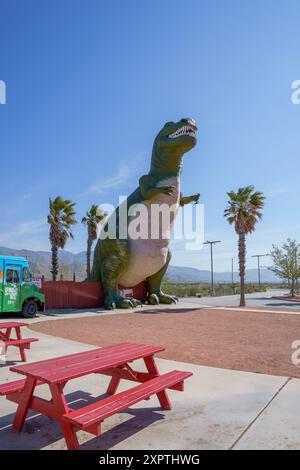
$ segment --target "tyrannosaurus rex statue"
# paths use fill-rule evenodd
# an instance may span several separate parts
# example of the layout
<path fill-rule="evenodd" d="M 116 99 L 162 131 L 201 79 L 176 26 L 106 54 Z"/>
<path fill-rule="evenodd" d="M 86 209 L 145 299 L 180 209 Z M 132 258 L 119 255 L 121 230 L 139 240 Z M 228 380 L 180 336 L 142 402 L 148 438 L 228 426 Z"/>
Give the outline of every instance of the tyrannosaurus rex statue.
<path fill-rule="evenodd" d="M 93 267 L 90 280 L 101 281 L 104 290 L 105 300 L 105 307 L 109 309 L 134 307 L 140 305 L 140 301 L 133 299 L 128 299 L 121 296 L 118 286 L 133 287 L 146 279 L 149 293 L 149 303 L 154 304 L 163 303 L 168 304 L 176 302 L 176 297 L 161 292 L 161 283 L 171 258 L 169 247 L 170 238 L 159 228 L 158 237 L 152 238 L 150 234 L 146 239 L 123 235 L 133 218 L 131 211 L 134 206 L 142 204 L 147 211 L 147 224 L 151 227 L 151 209 L 156 205 L 166 205 L 172 208 L 168 225 L 171 230 L 178 208 L 193 201 L 198 202 L 199 194 L 183 198 L 180 192 L 180 178 L 183 155 L 196 145 L 196 137 L 197 127 L 195 121 L 189 118 L 185 118 L 177 122 L 167 122 L 155 138 L 153 147 L 150 172 L 140 178 L 138 187 L 127 199 L 126 228 L 120 217 L 122 204 L 115 210 L 102 229 L 106 231 L 112 217 L 117 227 L 116 237 L 99 237 L 95 250 Z"/>

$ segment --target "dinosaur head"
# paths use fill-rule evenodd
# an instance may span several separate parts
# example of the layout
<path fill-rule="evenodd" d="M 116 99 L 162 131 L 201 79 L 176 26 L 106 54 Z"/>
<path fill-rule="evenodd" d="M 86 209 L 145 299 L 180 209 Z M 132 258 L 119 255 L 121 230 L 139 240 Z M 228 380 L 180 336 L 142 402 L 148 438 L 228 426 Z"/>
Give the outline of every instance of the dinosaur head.
<path fill-rule="evenodd" d="M 151 169 L 156 172 L 158 171 L 171 172 L 178 172 L 181 167 L 181 161 L 184 154 L 193 148 L 196 144 L 196 138 L 197 126 L 195 121 L 190 118 L 184 118 L 177 122 L 167 122 L 157 135 L 154 142 L 152 156 Z"/>
<path fill-rule="evenodd" d="M 155 140 L 157 145 L 162 148 L 169 148 L 172 150 L 176 150 L 183 154 L 192 149 L 196 144 L 196 136 L 197 128 L 196 123 L 193 119 L 189 118 L 184 118 L 177 122 L 167 122 L 161 130 L 157 136 Z"/>

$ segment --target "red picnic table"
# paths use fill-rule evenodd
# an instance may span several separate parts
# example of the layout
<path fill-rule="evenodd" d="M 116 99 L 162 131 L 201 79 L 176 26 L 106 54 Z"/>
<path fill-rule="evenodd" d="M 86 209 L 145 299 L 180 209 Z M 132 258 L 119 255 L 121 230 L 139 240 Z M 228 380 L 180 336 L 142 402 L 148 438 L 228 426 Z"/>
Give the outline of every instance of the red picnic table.
<path fill-rule="evenodd" d="M 156 394 L 162 408 L 168 410 L 172 408 L 167 394 L 166 389 L 182 391 L 184 380 L 193 374 L 189 372 L 173 371 L 160 375 L 153 356 L 159 352 L 164 351 L 164 347 L 130 343 L 123 343 L 89 351 L 18 366 L 11 367 L 10 370 L 26 376 L 27 378 L 0 385 L 0 395 L 6 395 L 7 399 L 18 404 L 12 427 L 17 431 L 21 431 L 28 411 L 30 409 L 59 421 L 63 432 L 68 449 L 79 450 L 79 444 L 76 434 L 76 429 L 81 429 L 99 437 L 101 433 L 101 423 L 104 419 Z M 107 389 L 109 396 L 79 409 L 73 409 L 68 406 L 64 392 L 64 388 L 67 382 L 73 379 L 94 373 L 112 376 Z M 33 394 L 37 385 L 48 384 L 52 399 L 48 401 Z M 128 390 L 115 394 L 121 379 L 129 380 L 140 384 Z M 146 372 L 136 371 L 128 364 L 139 359 L 143 359 L 146 367 Z"/>
<path fill-rule="evenodd" d="M 28 323 L 20 322 L 0 322 L 0 330 L 4 330 L 4 332 L 0 331 L 0 340 L 4 347 L 4 351 L 1 352 L 5 354 L 8 347 L 13 346 L 18 347 L 20 352 L 21 360 L 25 362 L 26 360 L 25 349 L 30 349 L 30 344 L 39 340 L 35 338 L 22 338 L 21 331 L 21 327 L 28 326 Z M 11 337 L 12 330 L 15 330 L 16 337 L 14 338 Z"/>

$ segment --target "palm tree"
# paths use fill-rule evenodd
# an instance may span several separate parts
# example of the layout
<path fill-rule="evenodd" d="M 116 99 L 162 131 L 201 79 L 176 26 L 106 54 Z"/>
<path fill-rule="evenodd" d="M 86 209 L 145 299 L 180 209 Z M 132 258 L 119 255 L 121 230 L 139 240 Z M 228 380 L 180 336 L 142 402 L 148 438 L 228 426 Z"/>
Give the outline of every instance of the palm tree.
<path fill-rule="evenodd" d="M 262 216 L 261 210 L 264 205 L 265 198 L 262 192 L 255 191 L 253 186 L 249 186 L 245 187 L 239 188 L 237 192 L 232 191 L 227 193 L 229 198 L 227 207 L 224 212 L 224 217 L 226 217 L 229 223 L 234 225 L 235 230 L 239 237 L 238 246 L 240 285 L 240 306 L 245 306 L 245 276 L 246 254 L 246 234 L 254 232 L 256 223 Z"/>
<path fill-rule="evenodd" d="M 72 226 L 77 223 L 75 219 L 75 213 L 74 209 L 75 203 L 70 200 L 64 200 L 60 195 L 53 200 L 49 197 L 49 209 L 50 211 L 47 220 L 50 225 L 50 230 L 49 237 L 51 245 L 52 259 L 52 280 L 56 281 L 58 273 L 58 250 L 59 248 L 63 249 L 68 238 L 73 238 L 72 230 Z"/>
<path fill-rule="evenodd" d="M 102 222 L 105 218 L 107 214 L 102 211 L 97 205 L 92 205 L 90 209 L 83 218 L 81 222 L 87 226 L 87 231 L 88 235 L 87 240 L 87 254 L 86 252 L 87 260 L 87 268 L 86 266 L 87 278 L 89 279 L 91 271 L 91 254 L 93 241 L 97 239 L 97 228 L 98 224 Z"/>

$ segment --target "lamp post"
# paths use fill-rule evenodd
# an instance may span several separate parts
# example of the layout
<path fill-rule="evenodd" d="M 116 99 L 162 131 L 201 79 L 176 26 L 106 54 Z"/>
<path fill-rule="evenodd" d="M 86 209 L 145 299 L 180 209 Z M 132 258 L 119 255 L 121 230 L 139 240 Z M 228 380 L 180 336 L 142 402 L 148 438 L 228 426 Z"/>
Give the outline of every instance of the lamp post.
<path fill-rule="evenodd" d="M 231 278 L 232 288 L 234 285 L 234 257 L 232 257 L 231 270 Z"/>
<path fill-rule="evenodd" d="M 258 279 L 259 289 L 261 288 L 261 284 L 260 267 L 260 258 L 263 257 L 268 256 L 268 254 L 264 254 L 260 255 L 254 255 L 251 257 L 256 258 L 257 258 L 257 263 L 258 275 Z"/>
<path fill-rule="evenodd" d="M 222 241 L 218 241 L 214 240 L 215 241 L 208 241 L 204 242 L 204 244 L 210 245 L 210 249 L 211 263 L 211 296 L 214 296 L 214 281 L 213 264 L 213 245 L 221 242 Z"/>

